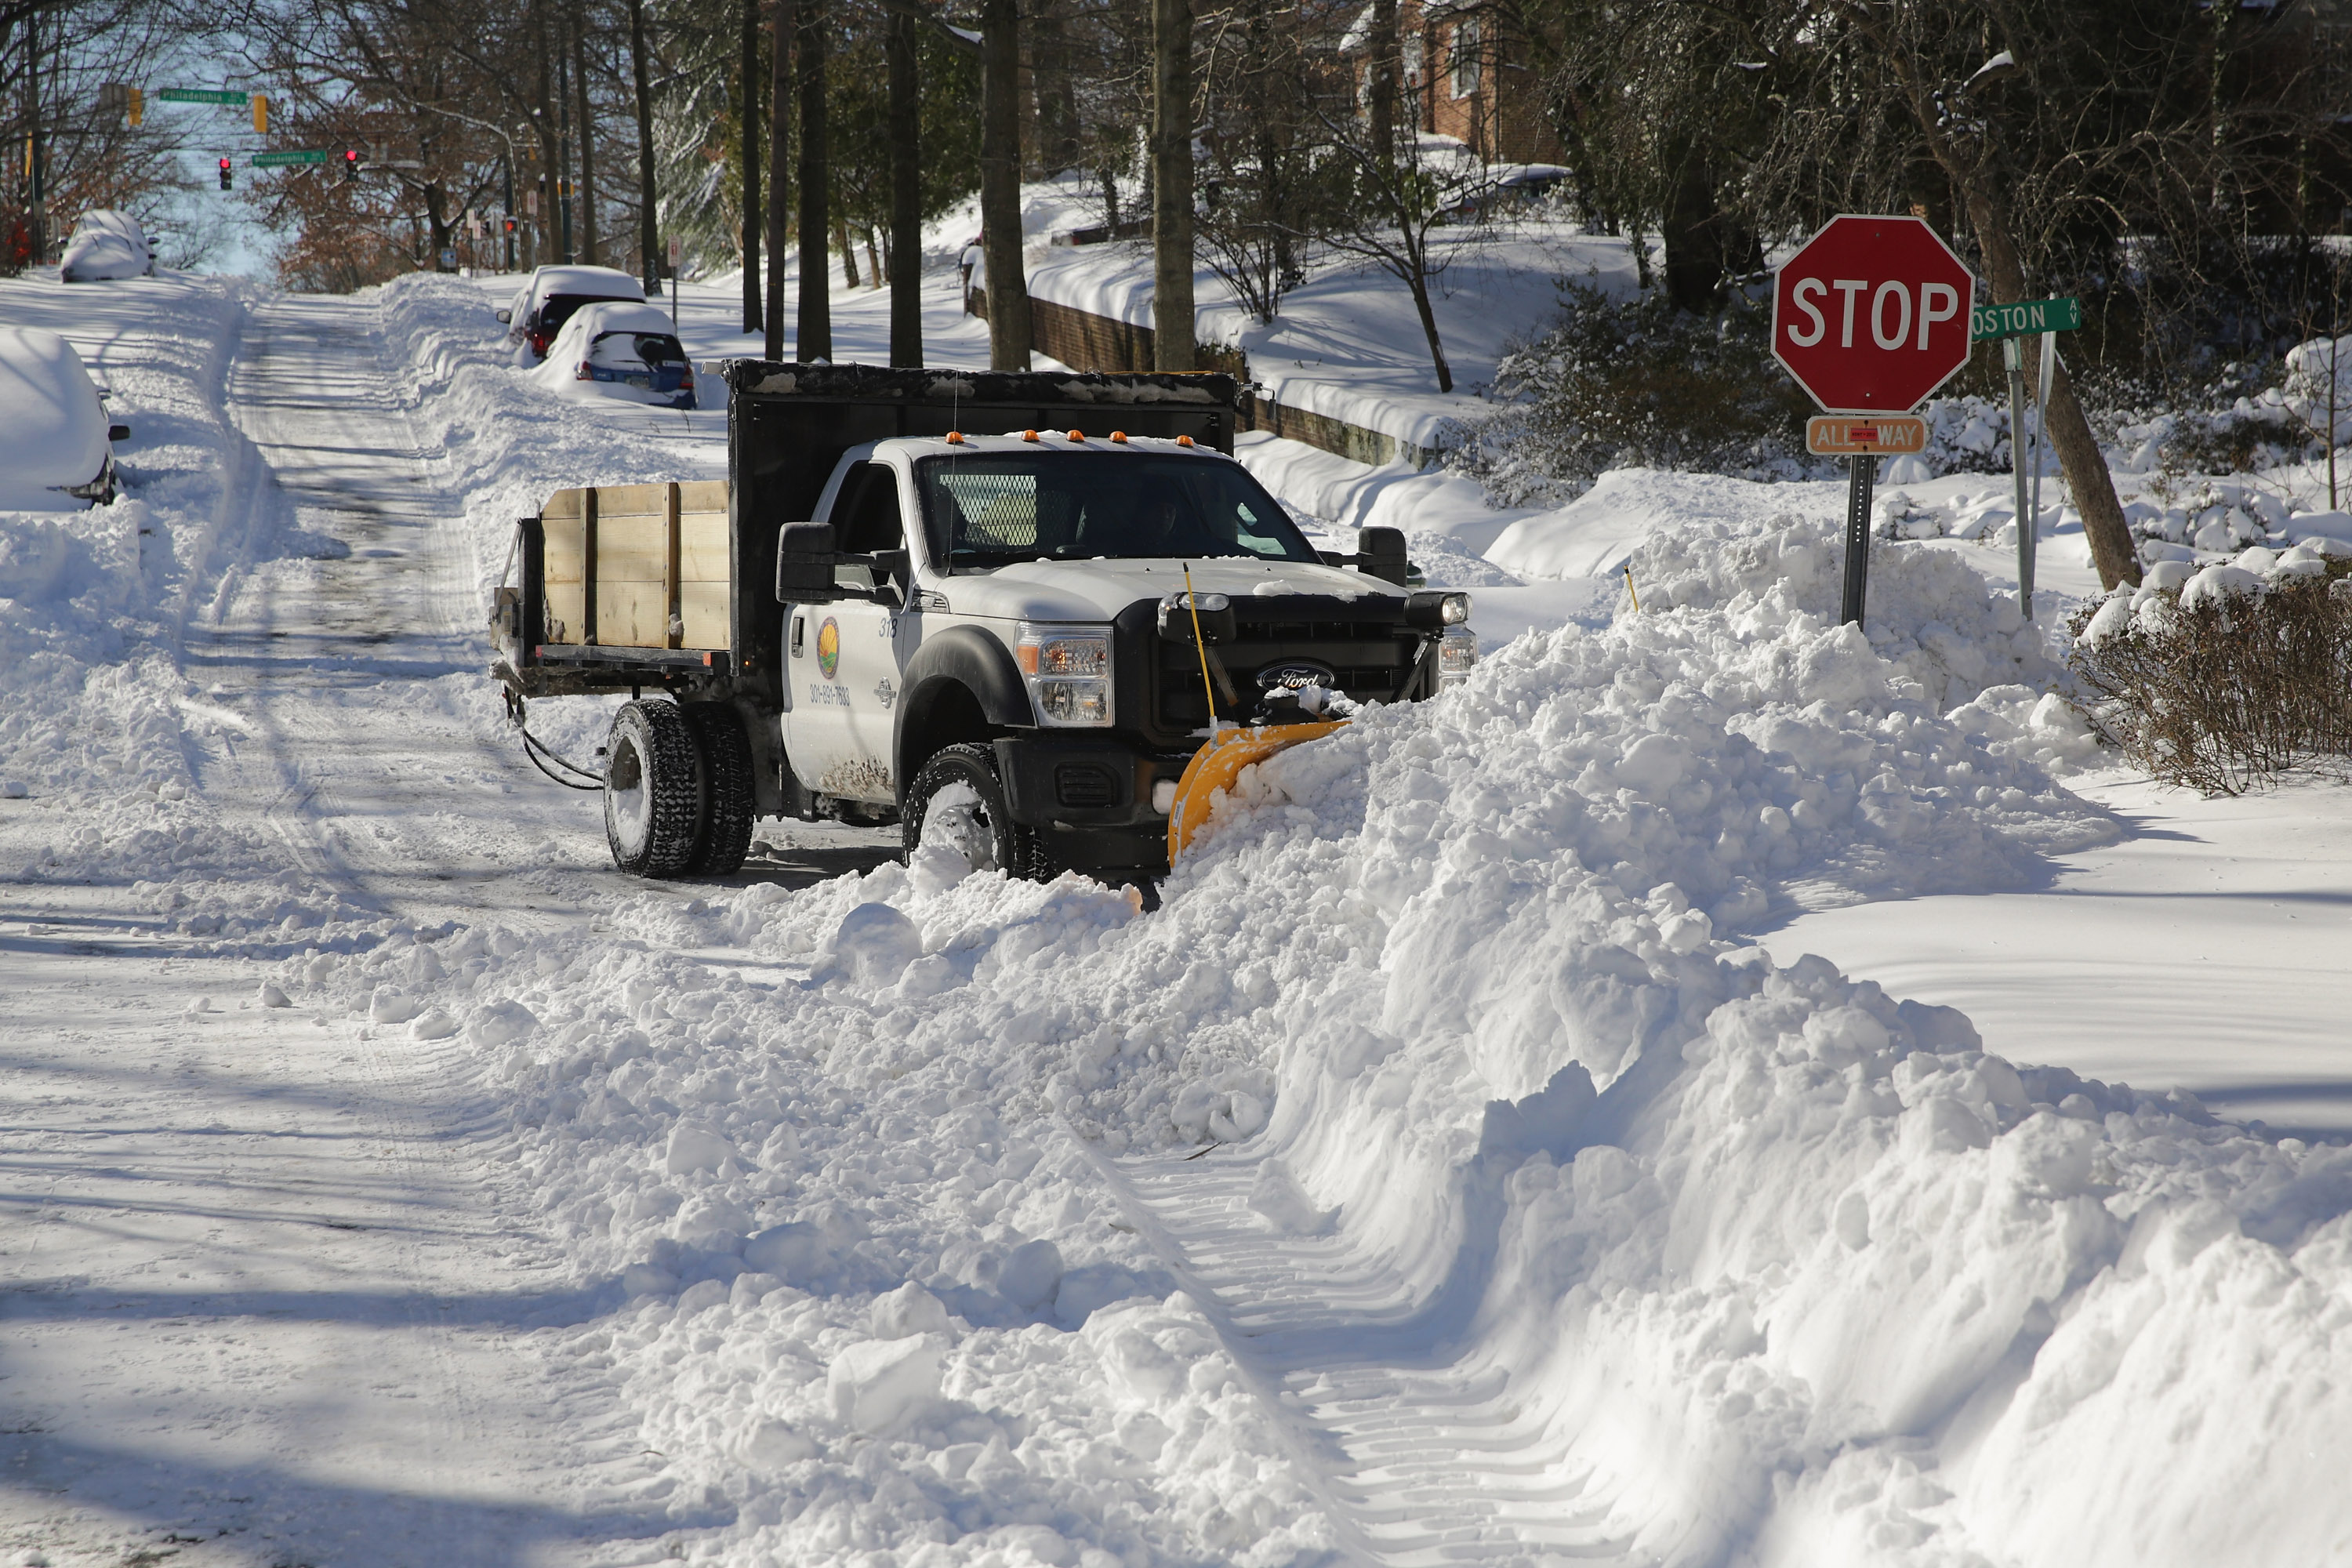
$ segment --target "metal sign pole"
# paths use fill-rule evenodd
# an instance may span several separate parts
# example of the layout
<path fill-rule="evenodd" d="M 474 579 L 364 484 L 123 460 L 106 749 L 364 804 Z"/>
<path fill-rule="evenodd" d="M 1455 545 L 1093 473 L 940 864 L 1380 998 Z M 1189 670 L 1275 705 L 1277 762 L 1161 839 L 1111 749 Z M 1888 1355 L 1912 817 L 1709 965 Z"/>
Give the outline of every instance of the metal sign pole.
<path fill-rule="evenodd" d="M 1841 623 L 1858 625 L 1864 620 L 1868 558 L 1871 499 L 1877 458 L 1859 454 L 1849 458 L 1850 484 Z"/>
<path fill-rule="evenodd" d="M 2031 621 L 2038 521 L 2032 510 L 2028 489 L 2026 429 L 2023 412 L 2024 383 L 2021 339 L 2011 336 L 2001 339 L 2003 361 L 2008 374 L 2014 490 L 2017 514 L 2017 540 L 2020 605 L 2021 616 Z"/>
<path fill-rule="evenodd" d="M 2053 376 L 2055 353 L 2055 333 L 2041 333 L 2040 374 L 2035 396 L 2035 442 L 2032 492 L 2032 505 L 2036 525 L 2037 551 L 2042 479 L 2048 450 L 2048 401 Z M 2024 582 L 2029 603 L 2032 584 L 2030 570 Z"/>

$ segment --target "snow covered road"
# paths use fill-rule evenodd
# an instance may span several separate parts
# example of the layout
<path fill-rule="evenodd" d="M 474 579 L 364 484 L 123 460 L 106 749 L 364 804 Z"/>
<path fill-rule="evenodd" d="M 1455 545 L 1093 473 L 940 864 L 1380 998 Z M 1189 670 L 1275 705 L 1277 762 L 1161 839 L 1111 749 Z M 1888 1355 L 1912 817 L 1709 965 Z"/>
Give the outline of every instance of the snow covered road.
<path fill-rule="evenodd" d="M 2081 1079 L 2032 1019 L 1990 1055 L 1967 1018 L 1749 940 L 1781 910 L 1951 892 L 2031 899 L 2054 859 L 2115 843 L 2118 819 L 2063 785 L 2089 743 L 2053 699 L 2046 648 L 1953 552 L 1890 550 L 1869 637 L 1836 627 L 1831 529 L 1728 492 L 1719 516 L 1659 519 L 1634 559 L 1663 615 L 1546 600 L 1460 692 L 1360 721 L 1255 770 L 1148 914 L 1123 890 L 965 875 L 960 861 L 797 827 L 729 882 L 645 885 L 609 872 L 593 797 L 556 790 L 509 745 L 477 623 L 515 517 L 559 484 L 705 476 L 721 453 L 709 427 L 542 395 L 510 370 L 478 285 L 423 277 L 353 300 L 258 298 L 183 279 L 74 297 L 134 426 L 133 500 L 61 523 L 0 516 L 0 775 L 29 789 L 0 804 L 1 1149 L 0 1544 L 67 1563 L 619 1563 L 676 1557 L 745 1568 L 1434 1568 L 1591 1561 L 1753 1567 L 2329 1561 L 2352 1550 L 2332 1495 L 2352 1369 L 2352 1182 L 2342 1149 L 2248 1135 L 2181 1100 Z M 533 723 L 577 756 L 602 732 L 597 703 L 534 702 Z M 63 309 L 22 281 L 0 306 Z"/>
<path fill-rule="evenodd" d="M 258 1005 L 252 963 L 186 952 L 120 879 L 49 891 L 47 915 L 7 937 L 0 1038 L 10 1042 L 10 1290 L 1 1310 L 11 1408 L 0 1533 L 65 1563 L 177 1544 L 187 1563 L 498 1563 L 601 1560 L 595 1541 L 629 1542 L 669 1526 L 625 1500 L 655 1474 L 605 1388 L 551 1378 L 530 1335 L 591 1310 L 562 1252 L 534 1224 L 500 1157 L 497 1112 L 454 1089 L 461 1042 L 411 1043 L 354 1021 Z M 513 875 L 561 832 L 573 864 L 602 850 L 575 808 L 551 825 L 511 752 L 482 738 L 472 553 L 409 428 L 370 308 L 351 301 L 276 299 L 242 321 L 225 404 L 253 448 L 228 440 L 217 577 L 189 576 L 181 666 L 205 693 L 182 704 L 210 731 L 190 761 L 222 839 L 292 869 L 351 916 L 423 925 L 490 909 L 560 913 L 584 879 Z"/>

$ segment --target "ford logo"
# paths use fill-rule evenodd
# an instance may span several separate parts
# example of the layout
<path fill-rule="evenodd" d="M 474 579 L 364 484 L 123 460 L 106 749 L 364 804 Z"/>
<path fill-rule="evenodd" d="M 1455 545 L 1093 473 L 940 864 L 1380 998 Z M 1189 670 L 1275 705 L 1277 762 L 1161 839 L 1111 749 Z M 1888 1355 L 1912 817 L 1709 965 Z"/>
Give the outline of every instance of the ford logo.
<path fill-rule="evenodd" d="M 1300 660 L 1265 667 L 1258 672 L 1257 680 L 1263 689 L 1285 689 L 1296 691 L 1310 686 L 1337 689 L 1339 685 L 1335 672 L 1329 668 L 1316 662 Z"/>

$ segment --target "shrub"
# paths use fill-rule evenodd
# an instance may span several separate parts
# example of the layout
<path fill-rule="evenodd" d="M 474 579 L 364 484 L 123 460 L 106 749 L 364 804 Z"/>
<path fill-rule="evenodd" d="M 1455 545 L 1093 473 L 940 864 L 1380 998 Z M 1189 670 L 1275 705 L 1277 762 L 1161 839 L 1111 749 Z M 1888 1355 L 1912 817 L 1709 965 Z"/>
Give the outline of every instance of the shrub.
<path fill-rule="evenodd" d="M 2215 565 L 2190 576 L 2184 563 L 2158 566 L 2137 591 L 2126 589 L 2075 615 L 2071 664 L 2079 699 L 2095 727 L 2151 776 L 2212 795 L 2235 795 L 2269 783 L 2291 768 L 2352 756 L 2352 562 L 2298 549 L 2272 564 L 2268 580 L 2242 565 Z"/>
<path fill-rule="evenodd" d="M 1755 479 L 1801 478 L 1807 470 L 1802 429 L 1812 405 L 1770 356 L 1769 307 L 1736 297 L 1724 313 L 1708 317 L 1675 310 L 1659 292 L 1619 302 L 1589 283 L 1564 283 L 1560 322 L 1547 336 L 1503 359 L 1491 393 L 1510 406 L 1463 431 L 1449 462 L 1475 479 L 1502 504 L 1555 504 L 1580 493 L 1601 470 L 1629 466 L 1710 470 Z"/>

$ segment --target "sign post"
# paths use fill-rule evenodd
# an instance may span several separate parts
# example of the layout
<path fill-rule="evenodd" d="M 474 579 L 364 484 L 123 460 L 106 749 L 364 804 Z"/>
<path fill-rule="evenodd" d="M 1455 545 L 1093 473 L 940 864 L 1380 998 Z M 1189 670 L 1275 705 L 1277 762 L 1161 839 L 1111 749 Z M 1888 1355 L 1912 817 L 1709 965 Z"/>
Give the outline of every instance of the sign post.
<path fill-rule="evenodd" d="M 1846 215 L 1832 219 L 1780 268 L 1775 280 L 1772 328 L 1773 354 L 1826 414 L 1853 417 L 1810 422 L 1809 449 L 1845 454 L 1850 469 L 1843 622 L 1860 624 L 1865 605 L 1871 494 L 1879 454 L 1923 448 L 1925 423 L 1902 417 L 1965 365 L 1970 347 L 1969 319 L 1962 309 L 1973 300 L 1973 278 L 1942 238 L 1920 218 Z M 1841 438 L 1822 446 L 1814 426 L 1843 426 Z M 1916 434 L 1917 446 L 1895 446 L 1886 437 Z"/>
<path fill-rule="evenodd" d="M 678 332 L 678 282 L 677 270 L 681 258 L 681 243 L 674 235 L 667 242 L 667 258 L 670 278 L 671 311 L 673 322 L 673 336 Z"/>
<path fill-rule="evenodd" d="M 2046 426 L 2046 404 L 2055 363 L 2055 332 L 2078 329 L 2081 321 L 2080 300 L 2066 297 L 1982 308 L 1972 312 L 1972 337 L 1975 341 L 2000 340 L 2009 384 L 2013 480 L 2016 499 L 2018 565 L 2021 612 L 2030 622 L 2038 549 L 2040 481 Z M 2039 335 L 2042 347 L 2032 440 L 2027 442 L 2024 415 L 2024 335 Z"/>

